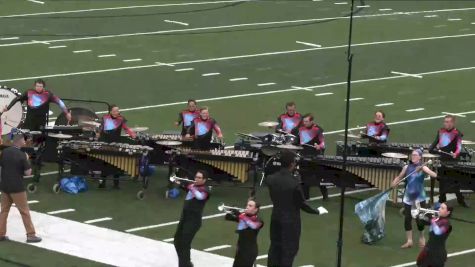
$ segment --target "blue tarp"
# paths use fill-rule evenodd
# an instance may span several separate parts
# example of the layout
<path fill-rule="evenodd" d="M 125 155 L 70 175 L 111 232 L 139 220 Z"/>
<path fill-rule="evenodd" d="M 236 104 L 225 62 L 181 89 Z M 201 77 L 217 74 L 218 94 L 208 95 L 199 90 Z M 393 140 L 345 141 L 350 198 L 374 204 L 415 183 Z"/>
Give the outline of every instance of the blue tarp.
<path fill-rule="evenodd" d="M 86 179 L 82 177 L 75 176 L 73 177 L 62 178 L 60 182 L 60 189 L 65 192 L 68 193 L 72 194 L 76 194 L 80 192 L 84 192 L 88 190 L 88 185 L 87 187 Z"/>

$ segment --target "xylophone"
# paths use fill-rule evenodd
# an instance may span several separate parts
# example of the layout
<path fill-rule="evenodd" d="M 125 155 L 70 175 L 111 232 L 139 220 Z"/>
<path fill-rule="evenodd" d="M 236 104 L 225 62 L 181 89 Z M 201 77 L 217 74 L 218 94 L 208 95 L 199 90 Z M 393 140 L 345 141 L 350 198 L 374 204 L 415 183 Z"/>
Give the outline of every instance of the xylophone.
<path fill-rule="evenodd" d="M 143 177 L 143 189 L 146 189 L 148 185 L 148 177 L 140 172 L 141 167 L 147 167 L 148 163 L 148 153 L 154 149 L 147 146 L 117 143 L 94 142 L 77 140 L 71 141 L 61 141 L 58 145 L 58 153 L 60 156 L 60 179 L 64 169 L 64 165 L 68 160 L 71 165 L 71 174 L 83 175 L 100 173 L 102 177 L 110 175 L 126 174 L 135 179 L 136 178 Z M 143 199 L 144 193 L 141 189 L 137 194 L 138 199 Z"/>
<path fill-rule="evenodd" d="M 187 148 L 182 148 L 172 151 L 178 155 L 178 162 L 180 166 L 191 167 L 195 170 L 208 166 L 208 171 L 211 171 L 212 178 L 216 178 L 219 173 L 223 173 L 243 183 L 247 181 L 249 177 L 249 172 L 257 160 L 257 153 L 243 150 L 224 150 L 220 149 L 206 150 L 194 150 Z"/>
<path fill-rule="evenodd" d="M 393 180 L 400 172 L 404 164 L 404 162 L 398 159 L 389 158 L 367 157 L 347 157 L 346 174 L 341 173 L 343 161 L 343 157 L 339 156 L 314 156 L 312 157 L 305 157 L 301 159 L 300 164 L 311 168 L 318 174 L 318 176 L 326 181 L 330 181 L 337 185 L 341 184 L 353 186 L 361 179 L 373 186 L 383 191 L 389 189 Z M 396 203 L 397 199 L 397 191 L 393 190 L 389 198 Z M 341 181 L 342 177 L 348 181 Z"/>
<path fill-rule="evenodd" d="M 448 192 L 450 193 L 454 192 L 453 189 L 457 188 L 474 191 L 475 193 L 475 162 L 450 161 L 446 162 L 442 161 L 439 166 L 437 170 L 440 183 L 446 183 L 449 189 Z M 434 194 L 434 183 L 432 180 L 431 187 L 431 201 Z"/>

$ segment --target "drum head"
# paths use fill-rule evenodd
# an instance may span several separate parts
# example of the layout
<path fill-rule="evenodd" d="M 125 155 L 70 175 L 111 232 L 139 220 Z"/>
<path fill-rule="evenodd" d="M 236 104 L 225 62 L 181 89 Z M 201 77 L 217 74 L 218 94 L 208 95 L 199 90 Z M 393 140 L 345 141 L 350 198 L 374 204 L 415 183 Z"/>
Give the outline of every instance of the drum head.
<path fill-rule="evenodd" d="M 11 107 L 9 111 L 5 112 L 1 115 L 2 131 L 2 135 L 6 135 L 10 133 L 13 128 L 17 128 L 24 119 L 24 112 L 23 114 L 24 109 L 21 103 L 17 102 L 13 107 Z M 9 89 L 1 88 L 0 91 L 0 107 L 2 108 L 9 105 L 17 96 L 17 95 Z"/>
<path fill-rule="evenodd" d="M 384 157 L 390 158 L 403 159 L 407 159 L 408 157 L 407 155 L 399 153 L 395 153 L 389 152 L 387 153 L 382 153 L 381 155 Z"/>

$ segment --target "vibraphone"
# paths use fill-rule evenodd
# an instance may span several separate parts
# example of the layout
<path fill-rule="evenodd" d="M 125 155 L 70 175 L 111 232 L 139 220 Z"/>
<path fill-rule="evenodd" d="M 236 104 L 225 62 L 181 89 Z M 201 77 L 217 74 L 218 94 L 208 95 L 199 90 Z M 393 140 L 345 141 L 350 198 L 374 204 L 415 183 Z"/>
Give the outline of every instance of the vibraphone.
<path fill-rule="evenodd" d="M 470 190 L 475 192 L 475 162 L 469 162 L 455 161 L 443 162 L 443 160 L 437 170 L 438 174 L 438 179 L 440 183 L 445 183 L 448 189 L 448 193 L 452 193 L 455 192 L 454 189 L 459 188 L 463 190 Z M 431 203 L 433 201 L 435 182 L 432 178 L 431 183 Z"/>
<path fill-rule="evenodd" d="M 148 168 L 148 153 L 154 149 L 147 146 L 116 143 L 94 142 L 73 140 L 75 141 L 63 141 L 58 144 L 58 153 L 60 156 L 60 171 L 59 180 L 64 172 L 64 166 L 68 161 L 71 166 L 71 174 L 82 175 L 90 175 L 94 176 L 99 171 L 102 179 L 110 175 L 125 174 L 135 179 L 142 177 L 143 189 L 137 193 L 137 197 L 141 200 L 144 196 L 144 191 L 148 186 L 148 176 L 139 170 Z M 56 192 L 58 188 L 53 188 Z"/>
<path fill-rule="evenodd" d="M 249 172 L 253 167 L 255 173 L 255 163 L 257 160 L 257 153 L 243 150 L 222 150 L 217 149 L 209 150 L 192 150 L 188 148 L 181 148 L 172 152 L 177 154 L 177 162 L 180 167 L 187 167 L 195 171 L 203 168 L 210 172 L 211 178 L 215 179 L 231 177 L 233 180 L 237 180 L 244 184 L 249 178 Z"/>
<path fill-rule="evenodd" d="M 347 166 L 346 168 L 347 174 L 342 173 L 343 158 L 340 156 L 314 156 L 314 157 L 301 158 L 300 165 L 305 165 L 311 168 L 316 172 L 318 177 L 338 185 L 342 184 L 349 187 L 353 187 L 361 180 L 383 191 L 389 189 L 393 180 L 400 172 L 404 164 L 404 162 L 398 159 L 370 157 L 347 157 Z M 390 195 L 390 199 L 396 203 L 397 201 L 397 191 L 393 190 Z"/>

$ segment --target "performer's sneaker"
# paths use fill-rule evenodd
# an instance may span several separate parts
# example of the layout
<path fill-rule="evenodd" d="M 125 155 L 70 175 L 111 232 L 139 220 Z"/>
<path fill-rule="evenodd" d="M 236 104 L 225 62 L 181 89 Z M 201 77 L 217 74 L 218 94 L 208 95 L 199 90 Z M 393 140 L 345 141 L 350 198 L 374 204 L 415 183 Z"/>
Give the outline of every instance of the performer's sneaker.
<path fill-rule="evenodd" d="M 8 236 L 3 236 L 1 237 L 0 238 L 0 242 L 3 241 L 9 241 L 9 240 Z"/>
<path fill-rule="evenodd" d="M 30 243 L 38 243 L 42 241 L 42 238 L 37 236 L 28 236 L 27 239 L 27 241 L 25 242 Z"/>

